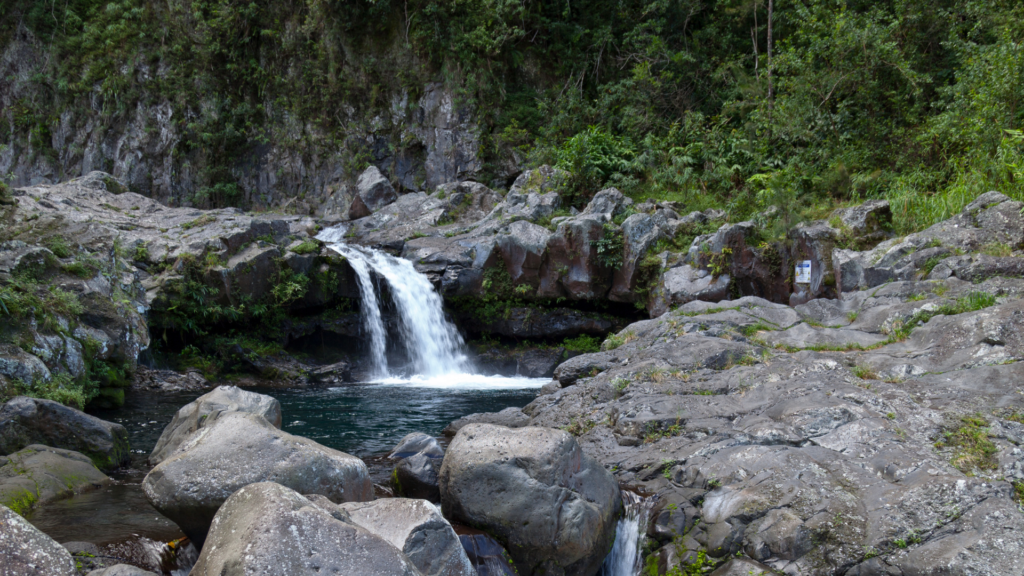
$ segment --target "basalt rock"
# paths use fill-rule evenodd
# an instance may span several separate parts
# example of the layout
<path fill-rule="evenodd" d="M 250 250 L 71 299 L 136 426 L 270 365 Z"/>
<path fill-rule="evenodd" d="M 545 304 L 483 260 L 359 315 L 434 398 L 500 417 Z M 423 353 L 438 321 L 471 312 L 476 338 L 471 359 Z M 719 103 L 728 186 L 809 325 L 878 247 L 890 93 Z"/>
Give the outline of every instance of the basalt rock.
<path fill-rule="evenodd" d="M 833 258 L 836 266 L 837 284 L 841 292 L 850 292 L 878 286 L 887 282 L 913 280 L 943 263 L 941 278 L 966 276 L 970 280 L 978 279 L 972 259 L 957 258 L 957 254 L 972 254 L 988 250 L 1011 252 L 1024 247 L 1024 217 L 1021 213 L 1024 204 L 1012 200 L 997 192 L 987 192 L 966 206 L 960 214 L 920 232 L 898 239 L 889 240 L 866 252 L 837 249 Z M 1007 261 L 1012 271 L 1016 271 L 1011 261 Z"/>
<path fill-rule="evenodd" d="M 348 517 L 350 522 L 385 540 L 401 551 L 424 576 L 478 576 L 452 527 L 435 506 L 425 501 L 403 498 L 391 498 L 364 503 L 346 503 L 338 506 Z"/>
<path fill-rule="evenodd" d="M 68 497 L 109 484 L 110 480 L 106 475 L 99 471 L 90 459 L 76 452 L 34 444 L 6 456 L 0 456 L 0 503 L 25 515 L 34 505 L 41 505 L 51 501 Z"/>
<path fill-rule="evenodd" d="M 35 443 L 78 452 L 88 457 L 102 470 L 114 469 L 129 463 L 130 452 L 127 430 L 119 424 L 108 422 L 53 401 L 26 397 L 16 397 L 0 407 L 0 454 L 10 454 Z"/>
<path fill-rule="evenodd" d="M 191 574 L 195 576 L 242 576 L 257 573 L 269 576 L 319 573 L 355 576 L 377 575 L 418 576 L 423 575 L 404 554 L 392 544 L 351 521 L 349 515 L 328 501 L 320 501 L 319 497 L 307 498 L 284 486 L 267 481 L 244 486 L 231 495 L 213 518 L 208 539 Z"/>
<path fill-rule="evenodd" d="M 66 549 L 33 526 L 26 520 L 6 506 L 0 505 L 0 556 L 3 560 L 3 574 L 13 576 L 77 576 L 78 573 L 71 555 Z"/>
<path fill-rule="evenodd" d="M 243 390 L 234 386 L 220 386 L 215 389 L 180 408 L 162 433 L 149 457 L 150 464 L 155 466 L 170 456 L 197 431 L 205 425 L 217 419 L 209 417 L 222 412 L 243 412 L 261 415 L 274 427 L 281 428 L 282 418 L 280 403 L 272 397 Z"/>
<path fill-rule="evenodd" d="M 451 519 L 487 530 L 506 545 L 519 573 L 526 576 L 548 573 L 556 568 L 566 575 L 595 575 L 614 537 L 615 524 L 622 507 L 617 485 L 610 474 L 582 452 L 572 436 L 563 431 L 538 428 L 511 429 L 487 424 L 471 424 L 460 430 L 447 450 L 440 474 L 442 506 Z"/>
<path fill-rule="evenodd" d="M 306 494 L 320 494 L 335 502 L 370 500 L 373 493 L 366 465 L 358 458 L 320 445 L 310 440 L 288 434 L 277 429 L 261 415 L 237 411 L 211 413 L 201 427 L 147 474 L 142 486 L 147 497 L 156 509 L 179 525 L 192 540 L 201 546 L 216 512 L 232 493 L 249 484 L 260 482 L 277 482 Z"/>
<path fill-rule="evenodd" d="M 367 216 L 377 211 L 384 206 L 393 202 L 397 199 L 397 194 L 389 181 L 383 175 L 377 167 L 371 166 L 360 175 L 356 184 L 356 193 L 349 210 L 349 218 L 353 220 Z"/>

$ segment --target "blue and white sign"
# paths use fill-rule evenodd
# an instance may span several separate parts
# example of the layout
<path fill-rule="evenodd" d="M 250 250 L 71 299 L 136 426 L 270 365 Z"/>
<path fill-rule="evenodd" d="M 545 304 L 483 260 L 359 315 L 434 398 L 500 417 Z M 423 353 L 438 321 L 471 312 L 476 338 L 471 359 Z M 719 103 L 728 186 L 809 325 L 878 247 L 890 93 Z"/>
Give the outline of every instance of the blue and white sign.
<path fill-rule="evenodd" d="M 797 263 L 795 271 L 796 283 L 799 284 L 809 284 L 811 281 L 811 260 L 805 260 Z"/>

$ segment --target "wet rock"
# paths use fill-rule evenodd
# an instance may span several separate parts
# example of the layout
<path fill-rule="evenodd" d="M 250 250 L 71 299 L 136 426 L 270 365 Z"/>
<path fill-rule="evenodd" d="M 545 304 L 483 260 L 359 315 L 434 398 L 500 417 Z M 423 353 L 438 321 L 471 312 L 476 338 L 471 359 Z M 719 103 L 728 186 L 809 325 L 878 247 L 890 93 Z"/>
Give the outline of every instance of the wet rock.
<path fill-rule="evenodd" d="M 396 200 L 398 196 L 390 182 L 384 176 L 377 167 L 371 166 L 360 174 L 356 186 L 356 193 L 348 212 L 349 219 L 354 220 L 368 216 Z"/>
<path fill-rule="evenodd" d="M 3 569 L 5 576 L 76 576 L 78 573 L 71 555 L 66 549 L 33 526 L 26 520 L 5 506 L 0 505 L 0 556 L 3 560 Z"/>
<path fill-rule="evenodd" d="M 241 412 L 214 412 L 209 415 L 201 428 L 147 474 L 142 486 L 149 500 L 157 510 L 172 520 L 196 543 L 201 546 L 214 515 L 231 494 L 243 486 L 259 482 L 277 482 L 306 494 L 320 494 L 335 502 L 370 500 L 373 493 L 366 465 L 358 458 L 320 445 L 310 440 L 282 432 L 260 415 Z"/>
<path fill-rule="evenodd" d="M 209 536 L 197 562 L 190 573 L 194 576 L 240 576 L 258 573 L 269 576 L 317 573 L 334 574 L 341 576 L 364 576 L 370 574 L 384 574 L 400 576 L 420 576 L 420 572 L 404 554 L 384 539 L 353 523 L 345 512 L 328 503 L 321 505 L 284 486 L 268 482 L 246 485 L 230 496 L 212 520 Z"/>
<path fill-rule="evenodd" d="M 566 575 L 593 575 L 598 569 L 614 537 L 616 520 L 622 508 L 618 487 L 612 476 L 593 460 L 583 454 L 573 437 L 564 431 L 538 428 L 511 429 L 487 424 L 471 424 L 461 429 L 448 448 L 439 477 L 443 507 L 452 519 L 485 529 L 506 543 L 521 575 L 529 575 L 560 567 Z"/>
<path fill-rule="evenodd" d="M 309 371 L 308 377 L 311 382 L 317 384 L 338 384 L 352 381 L 351 372 L 351 364 L 346 361 L 341 361 L 333 364 L 317 367 Z"/>
<path fill-rule="evenodd" d="M 519 576 L 513 567 L 513 561 L 505 549 L 495 539 L 484 533 L 474 533 L 472 534 L 460 534 L 459 539 L 478 575 L 483 576 Z"/>
<path fill-rule="evenodd" d="M 39 444 L 76 451 L 88 457 L 102 470 L 110 470 L 127 464 L 131 458 L 127 430 L 119 424 L 108 422 L 53 401 L 26 397 L 17 397 L 7 402 L 0 410 L 0 454 L 10 454 L 32 444 Z"/>
<path fill-rule="evenodd" d="M 337 506 L 348 515 L 350 522 L 385 540 L 401 551 L 424 576 L 478 576 L 452 527 L 435 506 L 425 501 L 403 498 L 393 498 L 364 503 L 348 503 Z"/>
<path fill-rule="evenodd" d="M 180 408 L 162 433 L 149 457 L 150 464 L 155 465 L 169 457 L 200 428 L 216 419 L 210 416 L 223 412 L 241 412 L 257 414 L 263 417 L 272 425 L 280 429 L 282 418 L 280 403 L 272 397 L 243 390 L 237 387 L 222 385 Z"/>
<path fill-rule="evenodd" d="M 27 513 L 33 506 L 68 497 L 109 484 L 110 479 L 96 468 L 89 458 L 76 452 L 34 444 L 6 456 L 0 456 L 0 503 L 23 514 Z"/>
<path fill-rule="evenodd" d="M 455 435 L 464 427 L 470 424 L 478 423 L 485 424 L 492 424 L 509 428 L 519 428 L 527 425 L 530 420 L 529 416 L 525 415 L 521 409 L 516 407 L 510 407 L 495 413 L 476 413 L 465 416 L 456 420 L 451 423 L 443 430 L 443 434 L 450 437 Z"/>

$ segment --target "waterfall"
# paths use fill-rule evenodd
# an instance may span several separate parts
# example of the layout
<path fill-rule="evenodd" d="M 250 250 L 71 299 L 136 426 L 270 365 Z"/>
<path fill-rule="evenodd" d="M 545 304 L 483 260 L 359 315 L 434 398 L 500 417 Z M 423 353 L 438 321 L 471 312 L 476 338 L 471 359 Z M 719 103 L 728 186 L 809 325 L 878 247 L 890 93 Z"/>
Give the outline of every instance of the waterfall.
<path fill-rule="evenodd" d="M 623 517 L 617 524 L 615 541 L 612 549 L 606 557 L 601 567 L 600 576 L 638 576 L 642 568 L 641 550 L 645 540 L 652 507 L 655 501 L 655 497 L 645 498 L 634 492 L 623 490 L 621 493 L 625 509 Z"/>
<path fill-rule="evenodd" d="M 386 354 L 386 334 L 380 310 L 380 303 L 372 280 L 371 272 L 386 281 L 399 317 L 401 341 L 415 374 L 426 377 L 468 372 L 468 362 L 463 350 L 464 342 L 457 330 L 445 317 L 442 300 L 425 276 L 416 271 L 411 262 L 370 248 L 346 244 L 342 241 L 345 230 L 342 225 L 321 232 L 317 237 L 333 250 L 346 258 L 356 273 L 361 294 L 361 314 L 365 330 L 370 337 L 371 369 L 374 380 L 394 376 L 389 372 Z"/>

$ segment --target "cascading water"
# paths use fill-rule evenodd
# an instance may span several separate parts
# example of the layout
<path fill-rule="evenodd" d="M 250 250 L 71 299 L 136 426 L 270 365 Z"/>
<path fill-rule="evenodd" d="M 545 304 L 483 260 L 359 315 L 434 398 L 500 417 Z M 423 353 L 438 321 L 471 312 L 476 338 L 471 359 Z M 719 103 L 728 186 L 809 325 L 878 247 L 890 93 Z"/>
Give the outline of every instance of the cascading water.
<path fill-rule="evenodd" d="M 637 576 L 642 569 L 641 560 L 641 552 L 646 536 L 651 510 L 655 501 L 654 497 L 646 498 L 632 491 L 623 490 L 621 493 L 625 509 L 623 518 L 619 520 L 616 530 L 616 538 L 612 549 L 602 564 L 600 576 Z"/>
<path fill-rule="evenodd" d="M 371 272 L 381 277 L 387 282 L 399 317 L 402 342 L 414 373 L 420 376 L 429 377 L 467 372 L 469 368 L 467 359 L 463 351 L 464 343 L 456 328 L 445 318 L 442 300 L 425 276 L 416 271 L 411 262 L 368 248 L 342 243 L 345 228 L 340 226 L 322 231 L 317 237 L 333 250 L 347 258 L 357 276 L 361 295 L 361 310 L 364 328 L 370 337 L 371 370 L 374 380 L 390 377 L 386 354 L 386 333 L 377 296 L 371 277 Z"/>

